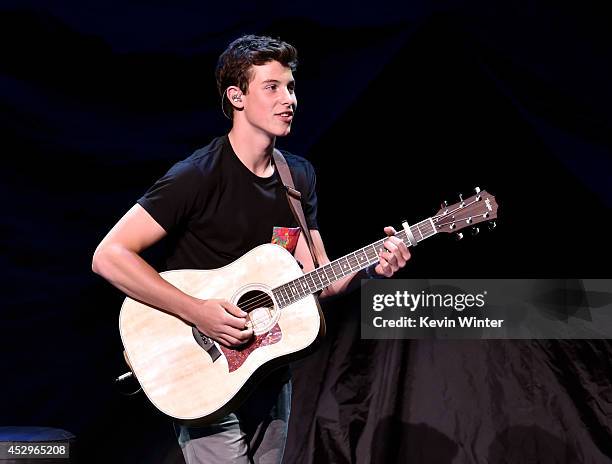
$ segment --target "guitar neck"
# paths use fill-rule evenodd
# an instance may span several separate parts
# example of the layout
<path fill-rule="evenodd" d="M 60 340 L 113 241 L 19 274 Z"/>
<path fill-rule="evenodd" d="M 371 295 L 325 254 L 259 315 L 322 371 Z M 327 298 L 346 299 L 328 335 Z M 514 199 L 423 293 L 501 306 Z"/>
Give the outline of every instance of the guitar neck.
<path fill-rule="evenodd" d="M 384 249 L 383 245 L 385 238 L 357 250 L 318 268 L 300 277 L 275 288 L 272 291 L 281 308 L 289 305 L 311 294 L 318 292 L 336 281 L 354 272 L 365 268 L 379 261 L 379 252 Z M 436 234 L 437 232 L 432 217 L 409 227 L 411 235 L 410 238 L 404 229 L 394 235 L 401 239 L 409 247 Z"/>

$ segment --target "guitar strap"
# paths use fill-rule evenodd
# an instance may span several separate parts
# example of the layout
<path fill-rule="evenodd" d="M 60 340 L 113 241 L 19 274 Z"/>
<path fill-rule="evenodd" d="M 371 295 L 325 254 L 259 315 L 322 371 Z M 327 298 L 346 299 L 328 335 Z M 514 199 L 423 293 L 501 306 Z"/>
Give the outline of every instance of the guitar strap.
<path fill-rule="evenodd" d="M 306 238 L 307 243 L 315 268 L 318 268 L 319 266 L 311 235 L 306 222 L 301 202 L 301 193 L 295 187 L 289 167 L 284 157 L 276 147 L 273 151 L 273 159 L 281 180 L 283 184 L 290 208 L 300 227 Z"/>

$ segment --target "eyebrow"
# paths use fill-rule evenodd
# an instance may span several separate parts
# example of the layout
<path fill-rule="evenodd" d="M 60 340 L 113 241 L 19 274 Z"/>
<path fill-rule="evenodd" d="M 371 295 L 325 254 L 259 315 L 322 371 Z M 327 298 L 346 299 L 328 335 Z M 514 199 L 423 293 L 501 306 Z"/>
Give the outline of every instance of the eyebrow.
<path fill-rule="evenodd" d="M 281 81 L 274 79 L 268 79 L 263 81 L 262 80 L 262 84 L 271 83 L 281 83 Z M 288 83 L 288 85 L 292 84 L 295 85 L 295 80 L 290 80 Z"/>

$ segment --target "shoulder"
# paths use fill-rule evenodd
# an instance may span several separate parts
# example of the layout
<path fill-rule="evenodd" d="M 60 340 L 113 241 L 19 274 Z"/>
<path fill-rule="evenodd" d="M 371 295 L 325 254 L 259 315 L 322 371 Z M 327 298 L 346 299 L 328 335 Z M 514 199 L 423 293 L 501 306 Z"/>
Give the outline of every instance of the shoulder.
<path fill-rule="evenodd" d="M 311 162 L 305 158 L 301 156 L 296 155 L 284 150 L 279 150 L 285 158 L 293 176 L 305 176 L 307 179 L 315 175 L 315 170 Z"/>
<path fill-rule="evenodd" d="M 196 150 L 188 157 L 174 165 L 173 168 L 186 173 L 191 173 L 194 175 L 207 175 L 212 173 L 219 165 L 224 146 L 225 146 L 225 137 L 216 137 L 206 146 Z"/>
<path fill-rule="evenodd" d="M 156 183 L 154 187 L 160 188 L 172 185 L 178 185 L 188 189 L 195 186 L 202 186 L 207 183 L 202 180 L 211 179 L 217 170 L 221 156 L 223 144 L 223 137 L 214 138 L 210 144 L 197 150 L 186 158 L 175 163 L 169 169 Z"/>
<path fill-rule="evenodd" d="M 180 181 L 184 183 L 200 183 L 205 178 L 211 178 L 218 169 L 220 162 L 223 146 L 223 137 L 218 137 L 206 146 L 196 150 L 186 158 L 177 162 L 171 166 L 162 180 L 167 180 Z"/>

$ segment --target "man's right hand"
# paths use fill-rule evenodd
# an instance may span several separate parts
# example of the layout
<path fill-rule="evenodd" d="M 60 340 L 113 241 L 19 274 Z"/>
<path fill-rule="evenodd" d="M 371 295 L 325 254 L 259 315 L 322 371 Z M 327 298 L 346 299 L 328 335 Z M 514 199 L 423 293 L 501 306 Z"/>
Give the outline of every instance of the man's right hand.
<path fill-rule="evenodd" d="M 226 300 L 220 299 L 210 299 L 206 300 L 200 300 L 192 319 L 192 321 L 201 332 L 218 342 L 229 347 L 236 347 L 244 344 L 253 336 L 253 332 L 252 328 L 246 326 L 247 321 L 246 317 L 247 313 L 243 311 L 237 306 Z"/>

